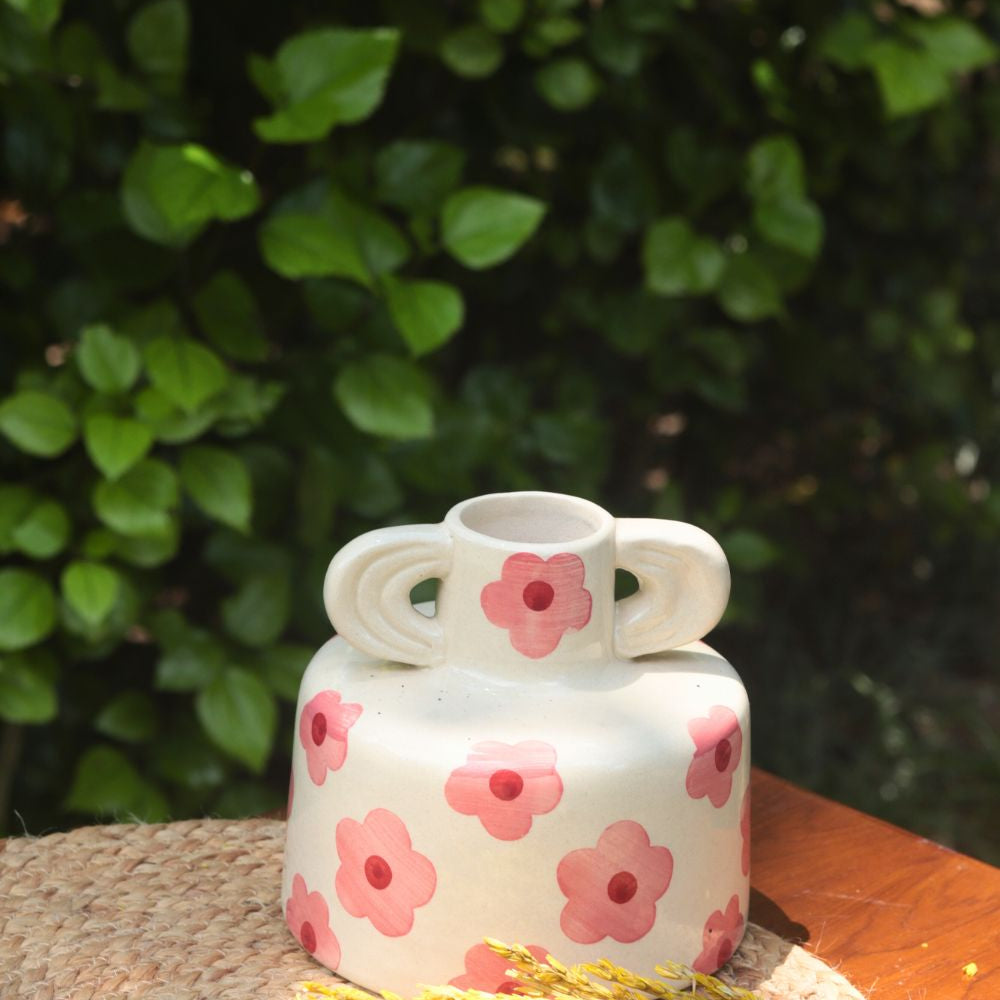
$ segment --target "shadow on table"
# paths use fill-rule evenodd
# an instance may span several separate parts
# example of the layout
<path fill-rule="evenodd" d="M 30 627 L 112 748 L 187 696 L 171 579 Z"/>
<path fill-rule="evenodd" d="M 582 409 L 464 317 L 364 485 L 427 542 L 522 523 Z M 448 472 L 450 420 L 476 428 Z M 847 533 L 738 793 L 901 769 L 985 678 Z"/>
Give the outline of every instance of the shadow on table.
<path fill-rule="evenodd" d="M 794 943 L 801 944 L 811 939 L 809 929 L 802 924 L 791 920 L 781 907 L 767 896 L 752 887 L 750 893 L 749 920 Z"/>

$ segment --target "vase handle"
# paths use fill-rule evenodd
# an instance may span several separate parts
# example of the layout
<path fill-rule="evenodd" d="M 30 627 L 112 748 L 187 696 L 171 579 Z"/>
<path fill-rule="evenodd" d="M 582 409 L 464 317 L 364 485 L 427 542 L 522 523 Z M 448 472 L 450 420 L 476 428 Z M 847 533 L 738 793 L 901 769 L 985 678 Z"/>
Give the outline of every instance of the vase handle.
<path fill-rule="evenodd" d="M 727 605 L 730 588 L 730 572 L 724 552 L 716 540 L 703 530 L 685 522 L 639 518 L 618 518 L 616 522 L 616 565 L 637 576 L 640 587 L 637 593 L 618 602 L 616 606 L 615 649 L 617 655 L 626 658 L 672 649 L 702 637 L 717 624 Z"/>
<path fill-rule="evenodd" d="M 329 617 L 337 632 L 351 644 L 374 657 L 422 666 L 439 663 L 443 656 L 443 638 L 440 622 L 413 609 L 409 594 L 413 587 L 424 580 L 446 576 L 451 566 L 452 537 L 442 524 L 398 526 L 378 529 L 357 537 L 338 552 L 330 564 L 324 583 L 324 602 Z"/>

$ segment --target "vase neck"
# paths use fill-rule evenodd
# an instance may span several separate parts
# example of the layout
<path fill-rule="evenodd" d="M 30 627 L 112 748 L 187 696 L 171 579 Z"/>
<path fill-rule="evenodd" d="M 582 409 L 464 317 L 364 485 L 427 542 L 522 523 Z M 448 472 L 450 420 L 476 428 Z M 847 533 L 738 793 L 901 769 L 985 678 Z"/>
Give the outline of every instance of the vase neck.
<path fill-rule="evenodd" d="M 545 493 L 520 493 L 480 497 L 454 508 L 445 519 L 453 538 L 452 566 L 439 589 L 437 611 L 444 633 L 446 662 L 487 672 L 545 677 L 577 664 L 609 661 L 613 656 L 615 543 L 613 517 L 585 500 Z"/>

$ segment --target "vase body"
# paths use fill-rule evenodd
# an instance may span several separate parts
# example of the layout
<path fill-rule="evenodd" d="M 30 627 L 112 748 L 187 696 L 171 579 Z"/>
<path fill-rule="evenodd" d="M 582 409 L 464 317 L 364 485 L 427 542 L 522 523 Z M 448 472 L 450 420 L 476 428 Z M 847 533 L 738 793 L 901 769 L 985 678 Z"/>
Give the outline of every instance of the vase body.
<path fill-rule="evenodd" d="M 319 961 L 362 986 L 413 995 L 422 983 L 510 992 L 504 964 L 481 943 L 485 936 L 518 942 L 571 963 L 605 957 L 642 973 L 670 959 L 710 973 L 726 962 L 745 929 L 749 886 L 749 710 L 744 687 L 728 662 L 698 639 L 718 621 L 728 596 L 728 571 L 721 550 L 703 531 L 676 522 L 616 519 L 589 502 L 553 494 L 523 493 L 477 497 L 451 510 L 442 524 L 383 529 L 358 538 L 334 557 L 324 595 L 338 635 L 317 653 L 303 677 L 297 711 L 282 899 L 290 930 Z M 412 609 L 407 598 L 413 585 L 432 576 L 440 579 L 437 605 Z M 636 573 L 639 593 L 614 602 L 615 567 Z"/>

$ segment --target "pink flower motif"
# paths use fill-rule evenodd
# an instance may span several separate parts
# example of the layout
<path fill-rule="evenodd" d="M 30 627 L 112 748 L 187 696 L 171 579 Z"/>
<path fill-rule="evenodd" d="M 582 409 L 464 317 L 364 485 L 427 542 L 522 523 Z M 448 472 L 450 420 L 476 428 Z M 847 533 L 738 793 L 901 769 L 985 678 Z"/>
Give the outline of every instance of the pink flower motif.
<path fill-rule="evenodd" d="M 328 770 L 337 770 L 343 765 L 347 752 L 347 739 L 348 731 L 362 713 L 361 704 L 341 703 L 341 695 L 337 691 L 327 690 L 319 693 L 307 703 L 303 709 L 299 726 L 299 738 L 306 752 L 308 769 L 311 778 L 316 785 L 323 785 Z"/>
<path fill-rule="evenodd" d="M 555 769 L 556 751 L 551 745 L 538 741 L 526 741 L 513 745 L 497 742 L 480 742 L 473 747 L 465 765 L 454 770 L 446 782 L 445 795 L 450 806 L 458 812 L 467 815 L 477 815 L 488 833 L 501 840 L 516 840 L 526 835 L 531 828 L 533 815 L 548 813 L 557 806 L 562 794 L 562 782 Z"/>
<path fill-rule="evenodd" d="M 336 844 L 341 863 L 335 878 L 337 895 L 345 909 L 355 917 L 367 917 L 381 934 L 394 937 L 405 935 L 411 930 L 414 920 L 414 908 L 427 904 L 436 889 L 436 871 L 431 861 L 411 848 L 411 839 L 403 822 L 389 810 L 379 808 L 369 812 L 362 824 L 349 818 L 341 819 L 336 828 Z"/>
<path fill-rule="evenodd" d="M 708 717 L 691 719 L 688 723 L 688 729 L 696 747 L 686 778 L 686 787 L 689 795 L 696 799 L 707 795 L 712 805 L 718 808 L 726 803 L 731 793 L 732 777 L 740 761 L 742 748 L 742 735 L 737 717 L 731 709 L 719 705 L 711 707 Z"/>
<path fill-rule="evenodd" d="M 472 989 L 495 994 L 515 994 L 519 983 L 507 976 L 507 970 L 512 967 L 512 963 L 494 952 L 485 944 L 481 943 L 472 947 L 466 952 L 465 959 L 466 974 L 453 978 L 448 984 L 462 990 Z M 547 950 L 537 945 L 528 945 L 528 950 L 538 960 L 544 962 L 547 956 Z"/>
<path fill-rule="evenodd" d="M 634 821 L 624 820 L 608 826 L 599 838 L 596 849 L 585 848 L 572 851 L 562 859 L 557 868 L 558 885 L 569 900 L 562 912 L 560 923 L 565 934 L 574 941 L 587 944 L 596 942 L 609 935 L 621 943 L 633 942 L 648 934 L 656 919 L 656 901 L 667 891 L 673 872 L 673 854 L 664 846 L 651 846 L 649 836 L 641 825 Z"/>
<path fill-rule="evenodd" d="M 328 906 L 320 891 L 308 892 L 304 878 L 297 873 L 293 880 L 292 894 L 286 904 L 286 921 L 289 929 L 307 951 L 331 970 L 336 970 L 341 960 L 341 947 L 329 925 Z"/>
<path fill-rule="evenodd" d="M 748 787 L 743 800 L 740 817 L 740 830 L 743 842 L 742 846 L 741 869 L 743 875 L 748 875 L 750 868 L 750 859 L 751 843 L 750 834 L 751 830 L 750 823 L 750 805 L 751 797 L 750 788 Z"/>
<path fill-rule="evenodd" d="M 592 601 L 590 592 L 583 587 L 585 570 L 582 560 L 573 553 L 559 553 L 545 560 L 532 553 L 522 552 L 509 556 L 504 563 L 500 580 L 487 584 L 481 592 L 480 601 L 484 612 L 490 623 L 509 630 L 511 643 L 517 651 L 530 658 L 542 658 L 554 650 L 567 630 L 580 630 L 590 621 Z"/>
<path fill-rule="evenodd" d="M 726 911 L 716 910 L 708 917 L 703 932 L 703 950 L 691 965 L 697 971 L 709 974 L 713 973 L 730 959 L 742 939 L 744 924 L 744 917 L 740 911 L 738 897 L 734 894 L 729 901 Z"/>

